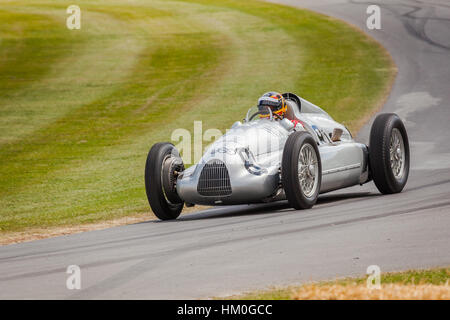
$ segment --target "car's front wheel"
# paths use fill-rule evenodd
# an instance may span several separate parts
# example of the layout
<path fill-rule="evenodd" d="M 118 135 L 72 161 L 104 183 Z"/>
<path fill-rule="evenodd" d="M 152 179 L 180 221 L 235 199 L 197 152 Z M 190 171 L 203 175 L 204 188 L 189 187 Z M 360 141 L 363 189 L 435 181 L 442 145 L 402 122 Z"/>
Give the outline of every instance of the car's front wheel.
<path fill-rule="evenodd" d="M 284 148 L 282 160 L 281 175 L 282 183 L 287 199 L 292 207 L 296 209 L 304 209 L 311 208 L 316 202 L 319 194 L 321 183 L 321 160 L 317 144 L 313 138 L 309 133 L 302 131 L 291 133 L 288 138 Z"/>
<path fill-rule="evenodd" d="M 184 170 L 184 165 L 175 147 L 170 143 L 158 143 L 153 145 L 148 154 L 145 169 L 145 184 L 147 197 L 150 205 L 154 213 L 159 219 L 164 220 L 176 219 L 180 214 L 184 206 L 184 202 L 178 195 L 176 191 L 176 177 L 178 173 Z"/>

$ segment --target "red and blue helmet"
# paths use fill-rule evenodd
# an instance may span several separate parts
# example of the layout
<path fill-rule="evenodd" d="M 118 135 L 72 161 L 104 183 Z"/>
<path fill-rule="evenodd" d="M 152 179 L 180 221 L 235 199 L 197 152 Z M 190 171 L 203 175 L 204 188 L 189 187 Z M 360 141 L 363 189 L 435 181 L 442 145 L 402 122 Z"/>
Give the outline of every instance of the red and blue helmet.
<path fill-rule="evenodd" d="M 285 100 L 281 93 L 275 92 L 268 92 L 264 94 L 258 99 L 258 108 L 260 109 L 264 107 L 270 107 L 272 111 L 273 114 L 280 115 L 284 115 L 287 109 L 286 101 Z"/>

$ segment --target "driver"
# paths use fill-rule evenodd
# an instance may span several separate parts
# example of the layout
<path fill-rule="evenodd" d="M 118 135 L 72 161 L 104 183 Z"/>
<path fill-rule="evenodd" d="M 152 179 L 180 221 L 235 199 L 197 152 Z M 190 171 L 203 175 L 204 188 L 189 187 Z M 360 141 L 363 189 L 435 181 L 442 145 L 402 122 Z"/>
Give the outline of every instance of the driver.
<path fill-rule="evenodd" d="M 266 107 L 270 108 L 274 117 L 279 119 L 283 119 L 285 115 L 287 110 L 287 106 L 285 98 L 281 94 L 277 92 L 267 92 L 261 96 L 258 100 L 258 109 L 263 112 Z M 262 117 L 268 117 L 267 116 Z"/>
<path fill-rule="evenodd" d="M 287 107 L 286 100 L 281 93 L 271 91 L 264 94 L 258 99 L 258 109 L 261 111 L 267 110 L 264 108 L 270 108 L 275 119 L 281 120 L 286 117 Z M 294 129 L 300 121 L 294 117 L 294 119 L 288 119 L 294 123 Z M 262 114 L 260 117 L 263 118 L 269 117 L 269 115 Z"/>

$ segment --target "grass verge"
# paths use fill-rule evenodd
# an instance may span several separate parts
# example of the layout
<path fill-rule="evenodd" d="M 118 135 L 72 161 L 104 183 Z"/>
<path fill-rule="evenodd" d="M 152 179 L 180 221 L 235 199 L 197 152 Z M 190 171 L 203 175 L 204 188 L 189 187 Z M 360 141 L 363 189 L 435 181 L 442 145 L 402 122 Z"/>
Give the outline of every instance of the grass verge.
<path fill-rule="evenodd" d="M 84 225 L 93 225 L 110 220 L 123 221 L 123 217 L 151 215 L 144 190 L 143 175 L 146 154 L 154 142 L 170 140 L 173 129 L 184 128 L 193 131 L 193 120 L 203 120 L 203 130 L 210 128 L 226 129 L 237 119 L 242 118 L 261 93 L 271 90 L 292 91 L 323 107 L 334 117 L 354 130 L 358 129 L 360 122 L 377 108 L 389 89 L 395 74 L 395 68 L 388 54 L 374 41 L 345 23 L 311 12 L 258 1 L 211 0 L 153 1 L 135 0 L 125 2 L 116 0 L 78 1 L 82 14 L 81 30 L 68 30 L 65 25 L 67 2 L 63 1 L 8 1 L 0 3 L 0 19 L 7 22 L 0 26 L 0 214 L 0 237 L 5 238 L 31 230 L 46 230 Z"/>
<path fill-rule="evenodd" d="M 246 294 L 231 297 L 231 299 L 256 300 L 399 300 L 450 300 L 450 268 L 432 268 L 434 269 L 416 270 L 412 270 L 401 272 L 385 273 L 381 275 L 381 289 L 371 289 L 367 288 L 367 278 L 347 278 L 334 281 L 328 281 L 313 283 L 309 283 L 299 286 L 292 286 L 245 293 Z"/>

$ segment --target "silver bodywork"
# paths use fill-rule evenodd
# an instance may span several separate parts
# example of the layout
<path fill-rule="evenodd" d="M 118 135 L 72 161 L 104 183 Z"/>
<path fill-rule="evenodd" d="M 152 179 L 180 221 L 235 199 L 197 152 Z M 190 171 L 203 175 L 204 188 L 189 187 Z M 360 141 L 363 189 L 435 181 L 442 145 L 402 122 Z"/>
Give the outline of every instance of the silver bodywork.
<path fill-rule="evenodd" d="M 336 122 L 322 109 L 301 98 L 301 112 L 295 101 L 288 101 L 288 107 L 293 115 L 303 123 L 295 126 L 289 119 L 277 120 L 265 118 L 252 121 L 236 122 L 226 134 L 214 142 L 204 154 L 199 163 L 187 169 L 178 176 L 176 188 L 178 194 L 186 203 L 213 205 L 241 204 L 273 201 L 285 199 L 280 177 L 281 163 L 284 146 L 288 137 L 292 132 L 300 130 L 308 131 L 317 142 L 322 164 L 322 180 L 320 188 L 321 193 L 368 182 L 368 150 L 366 145 L 355 142 L 350 133 L 344 126 Z M 342 129 L 341 141 L 332 142 L 330 138 L 335 128 Z"/>

